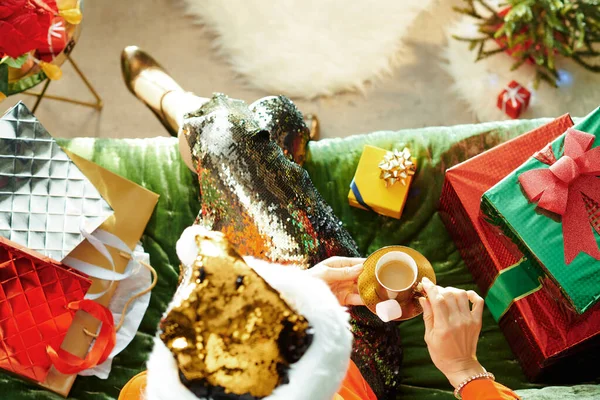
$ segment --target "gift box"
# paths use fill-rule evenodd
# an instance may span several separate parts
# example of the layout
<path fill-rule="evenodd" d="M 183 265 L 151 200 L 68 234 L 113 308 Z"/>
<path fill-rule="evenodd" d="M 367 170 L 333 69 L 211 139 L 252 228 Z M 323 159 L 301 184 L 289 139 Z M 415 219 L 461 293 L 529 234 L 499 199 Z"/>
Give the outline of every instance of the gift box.
<path fill-rule="evenodd" d="M 402 152 L 396 150 L 390 151 L 365 144 L 353 181 L 351 183 L 348 198 L 350 206 L 372 211 L 387 216 L 398 219 L 400 218 L 406 201 L 417 163 L 416 158 L 412 157 L 409 150 L 405 148 Z"/>
<path fill-rule="evenodd" d="M 497 103 L 497 107 L 505 114 L 509 116 L 513 119 L 517 119 L 525 111 L 529 105 L 531 94 L 528 90 L 515 81 L 511 81 L 507 86 L 498 96 Z"/>
<path fill-rule="evenodd" d="M 532 273 L 552 279 L 574 310 L 581 315 L 600 300 L 600 229 L 597 212 L 600 206 L 600 151 L 596 146 L 600 145 L 600 107 L 573 129 L 569 129 L 553 142 L 544 144 L 537 149 L 534 156 L 530 158 L 482 196 L 481 209 L 489 222 L 514 243 L 533 264 Z"/>
<path fill-rule="evenodd" d="M 489 150 L 447 170 L 440 205 L 440 214 L 459 251 L 489 305 L 489 288 L 507 278 L 522 277 L 526 283 L 531 283 L 529 276 L 516 266 L 528 263 L 519 249 L 481 218 L 480 207 L 482 195 L 527 160 L 530 156 L 549 142 L 557 138 L 574 124 L 567 114 L 550 123 Z M 520 299 L 516 296 L 505 301 L 506 310 L 502 310 L 496 315 L 501 329 L 529 379 L 535 381 L 563 382 L 571 378 L 582 380 L 591 371 L 597 371 L 597 360 L 594 356 L 600 347 L 600 308 L 597 304 L 582 316 L 567 307 L 559 291 L 551 280 L 545 279 L 542 286 L 527 296 Z"/>

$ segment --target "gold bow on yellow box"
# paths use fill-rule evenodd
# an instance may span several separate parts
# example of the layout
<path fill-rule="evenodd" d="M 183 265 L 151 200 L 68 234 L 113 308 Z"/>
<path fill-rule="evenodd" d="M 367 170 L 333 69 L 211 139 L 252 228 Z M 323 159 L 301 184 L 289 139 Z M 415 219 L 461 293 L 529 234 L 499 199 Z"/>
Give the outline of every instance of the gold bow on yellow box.
<path fill-rule="evenodd" d="M 414 175 L 416 170 L 416 166 L 412 160 L 412 156 L 408 148 L 404 148 L 401 152 L 395 149 L 386 153 L 382 161 L 378 165 L 381 171 L 380 178 L 385 180 L 386 187 L 393 186 L 396 182 L 400 182 L 403 186 L 406 186 L 408 177 Z"/>

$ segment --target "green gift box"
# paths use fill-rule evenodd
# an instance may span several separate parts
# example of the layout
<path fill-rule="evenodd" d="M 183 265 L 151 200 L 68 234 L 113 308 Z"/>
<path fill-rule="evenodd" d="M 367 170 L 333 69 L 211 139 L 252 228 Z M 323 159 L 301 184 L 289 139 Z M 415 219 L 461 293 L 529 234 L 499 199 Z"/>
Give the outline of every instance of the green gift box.
<path fill-rule="evenodd" d="M 481 208 L 484 218 L 515 244 L 529 261 L 526 272 L 533 280 L 543 282 L 542 277 L 547 276 L 555 282 L 577 313 L 582 314 L 600 300 L 600 202 L 599 198 L 600 188 L 600 107 L 574 126 L 575 131 L 569 130 L 532 157 L 484 194 L 481 201 Z"/>

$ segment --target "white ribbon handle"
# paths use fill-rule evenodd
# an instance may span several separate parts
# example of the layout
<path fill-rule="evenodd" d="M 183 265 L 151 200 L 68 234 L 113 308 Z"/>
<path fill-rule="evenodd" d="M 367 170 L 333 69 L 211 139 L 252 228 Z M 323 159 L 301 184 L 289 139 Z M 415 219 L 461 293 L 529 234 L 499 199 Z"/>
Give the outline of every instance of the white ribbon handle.
<path fill-rule="evenodd" d="M 85 299 L 95 300 L 101 297 L 111 289 L 114 282 L 123 280 L 129 278 L 135 271 L 135 267 L 140 266 L 130 248 L 117 236 L 101 229 L 97 229 L 91 234 L 80 228 L 80 232 L 85 239 L 108 260 L 111 266 L 111 270 L 106 269 L 69 256 L 65 257 L 62 261 L 64 264 L 81 272 L 91 277 L 103 280 L 110 281 L 110 285 L 104 290 L 98 293 L 85 295 Z M 124 272 L 120 273 L 116 271 L 113 258 L 106 246 L 113 247 L 130 256 L 130 259 Z"/>

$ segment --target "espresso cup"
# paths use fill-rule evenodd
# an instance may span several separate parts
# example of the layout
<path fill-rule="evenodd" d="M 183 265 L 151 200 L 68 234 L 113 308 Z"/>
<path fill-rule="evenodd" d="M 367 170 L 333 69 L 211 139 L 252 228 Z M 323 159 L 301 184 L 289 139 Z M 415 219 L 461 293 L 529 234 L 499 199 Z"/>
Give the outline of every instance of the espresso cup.
<path fill-rule="evenodd" d="M 379 297 L 383 300 L 395 299 L 399 302 L 407 301 L 414 295 L 413 290 L 418 274 L 418 268 L 415 260 L 405 252 L 393 251 L 382 256 L 376 263 L 375 274 L 378 285 L 376 290 Z"/>

